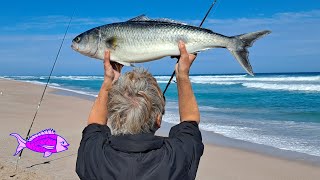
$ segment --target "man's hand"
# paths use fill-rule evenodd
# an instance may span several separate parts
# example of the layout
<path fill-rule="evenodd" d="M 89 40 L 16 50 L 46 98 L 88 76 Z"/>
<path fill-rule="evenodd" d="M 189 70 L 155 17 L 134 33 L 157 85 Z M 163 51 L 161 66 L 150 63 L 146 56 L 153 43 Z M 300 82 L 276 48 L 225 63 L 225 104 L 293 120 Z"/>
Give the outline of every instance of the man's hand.
<path fill-rule="evenodd" d="M 180 41 L 179 44 L 180 57 L 179 62 L 180 63 L 176 64 L 175 70 L 177 78 L 182 77 L 189 76 L 189 74 L 190 68 L 192 64 L 196 57 L 196 55 L 192 54 L 188 54 L 187 49 L 186 51 L 186 47 L 184 43 L 185 42 Z"/>
<path fill-rule="evenodd" d="M 110 90 L 112 86 L 112 84 L 116 81 L 117 81 L 120 76 L 121 70 L 123 66 L 123 65 L 120 64 L 116 62 L 110 62 L 110 51 L 106 50 L 105 52 L 104 61 L 104 84 L 108 91 L 109 90 Z"/>

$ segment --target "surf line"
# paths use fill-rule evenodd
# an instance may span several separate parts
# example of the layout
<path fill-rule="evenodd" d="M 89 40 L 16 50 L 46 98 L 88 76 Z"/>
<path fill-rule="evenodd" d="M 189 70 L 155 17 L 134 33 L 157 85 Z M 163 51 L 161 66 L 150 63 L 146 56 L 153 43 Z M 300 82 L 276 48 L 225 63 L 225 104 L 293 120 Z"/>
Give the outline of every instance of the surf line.
<path fill-rule="evenodd" d="M 199 26 L 199 27 L 203 27 L 202 26 L 207 17 L 210 13 L 215 4 L 216 4 L 217 0 L 214 0 L 210 7 L 205 15 L 205 16 L 202 20 Z M 175 70 L 174 70 L 165 88 L 163 92 L 163 96 L 165 99 L 165 94 L 175 74 Z M 173 57 L 171 58 L 176 58 L 178 59 L 176 63 L 176 65 L 179 61 L 179 58 L 180 57 Z M 198 55 L 196 54 L 195 54 L 196 56 Z"/>
<path fill-rule="evenodd" d="M 32 121 L 29 128 L 28 132 L 26 136 L 26 139 L 27 141 L 30 135 L 31 130 L 35 121 L 37 114 L 39 110 L 44 97 L 46 91 L 50 80 L 54 69 L 59 56 L 63 45 L 67 34 L 71 23 L 75 13 L 75 8 L 73 12 L 73 13 L 70 19 L 66 30 L 64 34 L 64 36 L 61 43 L 56 56 L 47 81 L 44 89 L 39 102 L 36 110 Z M 23 149 L 22 149 L 16 162 L 15 171 L 15 173 L 16 173 L 18 165 L 19 160 L 22 158 Z M 11 176 L 9 177 L 13 177 L 17 174 L 15 174 Z"/>

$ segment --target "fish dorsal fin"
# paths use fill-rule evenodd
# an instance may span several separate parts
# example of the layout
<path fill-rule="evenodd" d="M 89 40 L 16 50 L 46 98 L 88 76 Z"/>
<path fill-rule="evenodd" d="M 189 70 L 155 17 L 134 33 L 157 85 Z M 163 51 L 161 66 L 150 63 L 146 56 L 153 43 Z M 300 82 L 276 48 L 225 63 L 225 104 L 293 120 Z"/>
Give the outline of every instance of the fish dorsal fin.
<path fill-rule="evenodd" d="M 151 21 L 165 22 L 170 23 L 174 23 L 178 24 L 187 25 L 187 23 L 185 23 L 174 20 L 167 18 L 160 18 L 156 19 L 152 19 Z"/>
<path fill-rule="evenodd" d="M 163 18 L 151 19 L 145 15 L 144 14 L 139 16 L 138 16 L 128 20 L 129 21 L 134 22 L 145 21 L 158 22 L 173 23 L 185 25 L 187 25 L 187 23 L 185 23 L 177 21 L 167 18 Z"/>
<path fill-rule="evenodd" d="M 56 134 L 54 129 L 47 129 L 43 130 L 29 137 L 27 141 L 31 141 L 36 138 L 42 135 L 49 134 Z"/>
<path fill-rule="evenodd" d="M 151 19 L 147 17 L 147 16 L 143 14 L 143 15 L 138 16 L 128 20 L 129 21 L 147 21 L 151 20 Z"/>

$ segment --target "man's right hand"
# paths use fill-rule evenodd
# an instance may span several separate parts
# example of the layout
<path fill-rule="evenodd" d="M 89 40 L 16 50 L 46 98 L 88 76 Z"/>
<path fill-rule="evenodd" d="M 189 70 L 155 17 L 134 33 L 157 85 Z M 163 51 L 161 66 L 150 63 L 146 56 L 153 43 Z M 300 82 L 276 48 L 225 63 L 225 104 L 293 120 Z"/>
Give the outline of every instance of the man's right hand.
<path fill-rule="evenodd" d="M 188 77 L 189 75 L 190 68 L 192 64 L 196 57 L 196 55 L 192 54 L 188 54 L 186 47 L 184 42 L 180 41 L 179 44 L 180 57 L 179 60 L 178 64 L 176 64 L 175 70 L 177 78 L 182 77 Z"/>

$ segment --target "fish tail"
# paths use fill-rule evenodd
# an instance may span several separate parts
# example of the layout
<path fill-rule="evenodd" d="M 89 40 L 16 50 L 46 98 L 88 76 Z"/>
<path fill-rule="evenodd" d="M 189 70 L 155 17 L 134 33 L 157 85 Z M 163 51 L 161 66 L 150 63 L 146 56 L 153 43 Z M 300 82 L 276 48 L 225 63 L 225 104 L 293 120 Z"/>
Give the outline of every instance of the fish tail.
<path fill-rule="evenodd" d="M 16 149 L 16 151 L 14 155 L 15 156 L 23 149 L 26 147 L 26 140 L 23 139 L 19 134 L 15 133 L 11 133 L 10 136 L 14 136 L 17 140 L 18 141 L 18 145 Z"/>
<path fill-rule="evenodd" d="M 231 38 L 236 39 L 236 47 L 230 48 L 228 47 L 229 50 L 232 54 L 237 60 L 240 64 L 250 75 L 254 76 L 254 74 L 250 63 L 248 58 L 249 54 L 247 48 L 252 46 L 254 42 L 260 38 L 264 37 L 266 35 L 271 33 L 271 31 L 265 30 L 263 31 L 261 31 L 244 34 L 231 37 Z"/>

